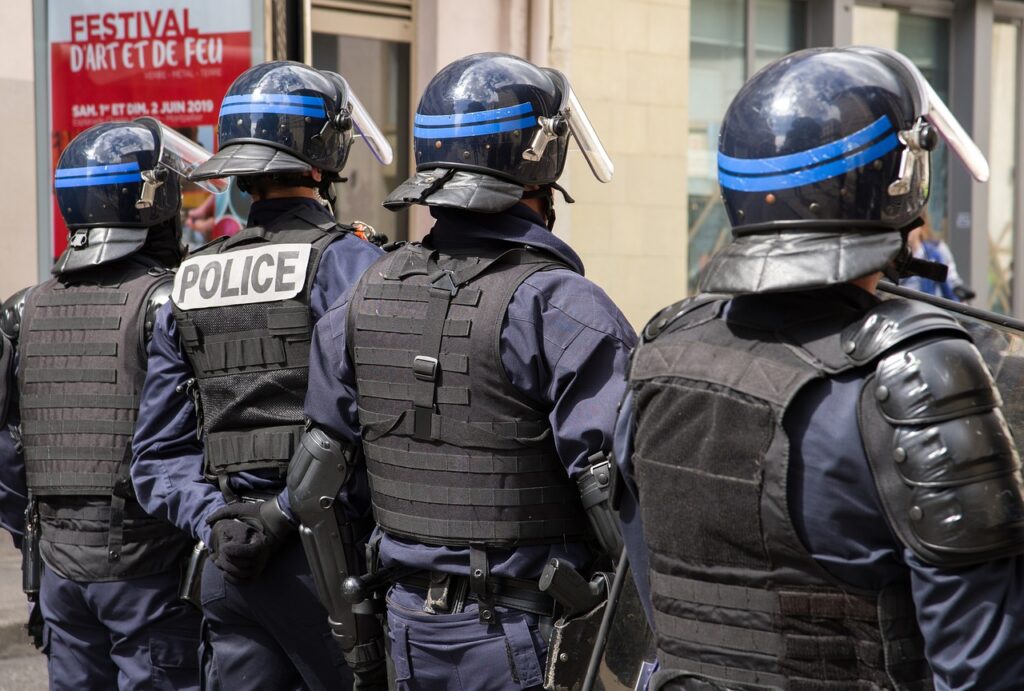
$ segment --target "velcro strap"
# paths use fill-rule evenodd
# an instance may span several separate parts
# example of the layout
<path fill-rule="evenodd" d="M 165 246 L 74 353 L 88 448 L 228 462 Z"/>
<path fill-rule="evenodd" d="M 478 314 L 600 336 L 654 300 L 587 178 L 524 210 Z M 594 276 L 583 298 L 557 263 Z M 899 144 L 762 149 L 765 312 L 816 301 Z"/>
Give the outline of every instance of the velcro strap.
<path fill-rule="evenodd" d="M 270 428 L 249 432 L 225 432 L 208 434 L 206 441 L 206 459 L 208 472 L 216 475 L 260 468 L 277 468 L 284 471 L 297 446 L 298 441 L 304 431 L 301 425 Z"/>
<path fill-rule="evenodd" d="M 101 305 L 125 305 L 130 293 L 119 291 L 99 291 L 95 292 L 73 291 L 68 293 L 50 293 L 41 296 L 36 304 L 41 307 L 58 306 Z"/>
<path fill-rule="evenodd" d="M 357 385 L 360 396 L 392 400 L 412 401 L 414 386 L 389 382 L 359 379 Z M 438 387 L 436 391 L 436 400 L 437 404 L 462 405 L 470 405 L 470 390 L 465 387 Z"/>
<path fill-rule="evenodd" d="M 392 366 L 406 368 L 411 366 L 415 358 L 419 353 L 412 350 L 402 349 L 373 348 L 360 346 L 355 348 L 354 357 L 355 364 L 360 365 Z M 468 357 L 465 355 L 449 353 L 441 353 L 439 359 L 443 372 L 468 373 Z"/>
<path fill-rule="evenodd" d="M 131 436 L 134 432 L 135 424 L 134 420 L 22 420 L 23 434 L 28 435 L 59 434 L 106 434 Z"/>
<path fill-rule="evenodd" d="M 177 320 L 178 331 L 184 343 L 193 346 L 197 346 L 201 340 L 198 328 L 192 320 L 187 316 L 181 316 Z M 176 312 L 176 316 L 180 316 L 180 312 Z"/>
<path fill-rule="evenodd" d="M 519 449 L 539 444 L 551 436 L 550 426 L 546 423 L 526 421 L 465 422 L 436 414 L 431 416 L 431 439 L 448 442 L 458 446 L 471 446 L 498 449 Z M 364 434 L 364 441 L 375 441 L 385 434 L 400 436 L 411 436 L 413 429 L 413 413 L 411 409 L 396 416 L 388 416 L 358 408 Z"/>
<path fill-rule="evenodd" d="M 22 351 L 25 356 L 116 356 L 118 351 L 118 344 L 114 342 L 94 342 L 88 343 L 77 342 L 73 343 L 29 343 Z"/>
<path fill-rule="evenodd" d="M 548 544 L 559 543 L 577 536 L 582 536 L 586 530 L 586 520 L 583 516 L 573 519 L 552 519 L 548 520 L 487 522 L 476 520 L 459 520 L 436 518 L 429 518 L 401 513 L 382 508 L 375 502 L 374 513 L 380 526 L 387 532 L 414 537 L 418 540 L 450 546 L 467 545 L 471 542 L 481 542 L 491 544 Z"/>
<path fill-rule="evenodd" d="M 137 410 L 140 402 L 138 396 L 134 395 L 102 394 L 73 394 L 69 395 L 47 394 L 26 394 L 19 399 L 19 407 L 25 409 L 63 407 L 109 409 Z"/>
<path fill-rule="evenodd" d="M 429 302 L 429 285 L 412 285 L 404 283 L 396 282 L 394 283 L 372 283 L 367 285 L 364 292 L 364 298 L 394 301 Z M 473 288 L 462 288 L 452 299 L 452 304 L 464 306 L 478 306 L 481 294 L 481 290 Z"/>
<path fill-rule="evenodd" d="M 119 330 L 121 323 L 121 317 L 117 316 L 110 317 L 68 317 L 46 318 L 37 318 L 29 320 L 29 331 L 97 330 Z"/>
<path fill-rule="evenodd" d="M 363 313 L 359 313 L 356 320 L 356 326 L 358 330 L 377 332 L 419 335 L 423 333 L 425 320 L 421 319 L 405 317 L 392 317 Z M 443 335 L 451 337 L 468 337 L 470 333 L 471 320 L 445 320 Z"/>
<path fill-rule="evenodd" d="M 117 369 L 43 368 L 26 368 L 24 373 L 25 383 L 55 383 L 59 382 L 78 383 L 102 383 L 113 384 L 117 382 Z"/>
<path fill-rule="evenodd" d="M 574 500 L 578 494 L 575 485 L 562 485 L 522 488 L 497 488 L 434 486 L 388 479 L 369 473 L 370 482 L 373 492 L 403 500 L 452 506 L 535 506 L 566 503 Z"/>
<path fill-rule="evenodd" d="M 510 475 L 514 474 L 548 472 L 553 468 L 561 467 L 558 457 L 542 455 L 516 456 L 498 456 L 484 452 L 477 454 L 430 453 L 390 447 L 365 441 L 364 447 L 367 457 L 378 463 L 403 468 L 444 472 L 453 472 Z"/>

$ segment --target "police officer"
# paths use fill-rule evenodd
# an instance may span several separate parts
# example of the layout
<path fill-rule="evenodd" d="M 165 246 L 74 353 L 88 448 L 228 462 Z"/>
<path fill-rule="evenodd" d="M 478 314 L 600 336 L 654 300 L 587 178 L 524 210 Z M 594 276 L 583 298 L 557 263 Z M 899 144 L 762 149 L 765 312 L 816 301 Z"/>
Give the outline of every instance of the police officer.
<path fill-rule="evenodd" d="M 352 678 L 332 638 L 293 524 L 278 502 L 289 461 L 303 429 L 302 401 L 306 391 L 308 351 L 313 324 L 380 254 L 380 250 L 340 225 L 324 202 L 346 161 L 356 127 L 384 164 L 390 161 L 392 151 L 341 75 L 290 62 L 271 62 L 254 66 L 238 77 L 223 99 L 219 122 L 220 150 L 191 176 L 194 180 L 237 175 L 239 186 L 254 198 L 246 228 L 231 237 L 221 237 L 197 251 L 182 266 L 172 292 L 172 303 L 157 315 L 137 434 L 132 478 L 142 505 L 208 544 L 211 558 L 201 573 L 201 598 L 204 614 L 206 679 L 210 686 L 228 689 L 346 688 Z M 354 514 L 366 514 L 368 507 L 353 506 Z"/>
<path fill-rule="evenodd" d="M 539 687 L 543 681 L 553 601 L 536 583 L 551 558 L 586 573 L 597 553 L 590 542 L 593 536 L 617 554 L 618 534 L 607 532 L 607 505 L 596 499 L 585 512 L 577 483 L 589 488 L 596 467 L 606 479 L 615 406 L 623 391 L 622 375 L 636 335 L 603 290 L 584 278 L 580 257 L 550 231 L 555 221 L 552 194 L 565 163 L 571 136 L 578 141 L 599 180 L 610 180 L 612 167 L 564 75 L 510 55 L 487 53 L 468 56 L 443 68 L 426 87 L 415 116 L 414 139 L 417 173 L 385 199 L 390 210 L 425 204 L 437 222 L 422 243 L 408 244 L 380 259 L 346 298 L 329 310 L 314 332 L 306 410 L 312 424 L 288 479 L 290 502 L 306 530 L 323 525 L 320 497 L 331 496 L 343 477 L 320 481 L 338 467 L 367 469 L 379 540 L 379 563 L 397 579 L 388 596 L 389 651 L 399 689 L 513 689 Z M 338 553 L 326 540 L 307 544 L 311 562 L 332 563 L 325 555 Z M 331 619 L 343 620 L 343 608 L 335 603 Z"/>
<path fill-rule="evenodd" d="M 26 591 L 37 594 L 47 629 L 50 689 L 198 689 L 199 613 L 178 598 L 180 564 L 190 547 L 188 536 L 164 519 L 147 515 L 133 494 L 129 477 L 130 447 L 145 371 L 154 315 L 168 298 L 174 269 L 181 261 L 180 178 L 210 154 L 151 118 L 132 121 L 103 123 L 84 131 L 70 143 L 57 164 L 54 185 L 58 207 L 70 231 L 69 246 L 56 262 L 52 279 L 17 294 L 4 305 L 1 327 L 15 347 L 17 398 L 11 390 L 5 418 L 24 454 L 24 467 L 16 449 L 4 444 L 0 464 L 21 474 L 12 483 L 27 482 L 30 500 L 28 522 L 17 521 L 17 531 L 26 531 Z M 16 504 L 23 505 L 20 487 L 11 487 Z M 45 564 L 39 583 L 39 556 Z"/>
<path fill-rule="evenodd" d="M 989 371 L 963 328 L 950 314 L 919 303 L 875 296 L 879 278 L 935 268 L 910 261 L 905 235 L 919 224 L 928 195 L 930 153 L 941 135 L 979 181 L 988 177 L 984 158 L 914 66 L 898 52 L 856 47 L 801 51 L 769 65 L 742 88 L 726 112 L 720 139 L 719 178 L 733 230 L 733 242 L 713 258 L 701 280 L 702 294 L 665 309 L 647 326 L 631 367 L 629 394 L 616 430 L 616 451 L 623 477 L 622 507 L 627 544 L 657 632 L 659 666 L 655 689 L 858 688 L 1019 689 L 1024 671 L 1019 613 L 1024 605 L 1024 505 L 1020 460 Z"/>

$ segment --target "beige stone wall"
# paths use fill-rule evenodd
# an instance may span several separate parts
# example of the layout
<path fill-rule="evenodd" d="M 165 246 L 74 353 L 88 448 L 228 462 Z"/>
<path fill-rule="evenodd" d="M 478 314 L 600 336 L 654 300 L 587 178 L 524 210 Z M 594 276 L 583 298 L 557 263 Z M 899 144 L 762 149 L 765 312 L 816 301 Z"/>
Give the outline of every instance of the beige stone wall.
<path fill-rule="evenodd" d="M 32 2 L 20 1 L 0 3 L 0 26 L 4 26 L 4 40 L 0 42 L 0 93 L 3 103 L 0 107 L 0 207 L 4 211 L 0 226 L 0 301 L 12 293 L 37 281 L 36 189 Z"/>
<path fill-rule="evenodd" d="M 689 0 L 553 0 L 551 64 L 564 70 L 615 163 L 615 176 L 611 183 L 601 185 L 591 174 L 581 154 L 571 153 L 564 182 L 578 202 L 562 213 L 556 232 L 567 239 L 583 258 L 590 278 L 605 289 L 638 329 L 660 308 L 684 296 L 686 289 L 687 245 L 686 222 L 686 139 L 689 44 Z"/>

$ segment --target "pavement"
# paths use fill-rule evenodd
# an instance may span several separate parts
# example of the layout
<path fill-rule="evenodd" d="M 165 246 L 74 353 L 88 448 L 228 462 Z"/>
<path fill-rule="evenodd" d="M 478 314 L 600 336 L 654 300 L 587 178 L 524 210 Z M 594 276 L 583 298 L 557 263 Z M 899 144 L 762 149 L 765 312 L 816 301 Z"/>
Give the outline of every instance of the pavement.
<path fill-rule="evenodd" d="M 34 648 L 29 639 L 24 627 L 28 617 L 28 609 L 25 597 L 21 589 L 21 555 L 14 548 L 8 535 L 0 530 L 0 691 L 46 691 L 48 685 L 45 657 Z"/>

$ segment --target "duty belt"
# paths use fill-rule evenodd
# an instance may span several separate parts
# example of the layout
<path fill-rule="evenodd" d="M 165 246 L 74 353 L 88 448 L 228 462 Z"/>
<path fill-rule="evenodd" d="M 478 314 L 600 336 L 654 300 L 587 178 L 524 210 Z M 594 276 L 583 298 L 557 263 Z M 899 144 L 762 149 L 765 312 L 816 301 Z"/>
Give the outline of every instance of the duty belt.
<path fill-rule="evenodd" d="M 426 591 L 424 603 L 424 612 L 435 614 L 454 614 L 462 611 L 466 601 L 479 601 L 477 594 L 471 591 L 469 585 L 469 577 L 435 571 L 421 571 L 397 579 L 395 583 L 408 587 Z M 553 616 L 555 604 L 552 598 L 539 590 L 536 582 L 525 579 L 493 577 L 487 580 L 493 591 L 490 597 L 490 604 L 548 617 Z"/>

